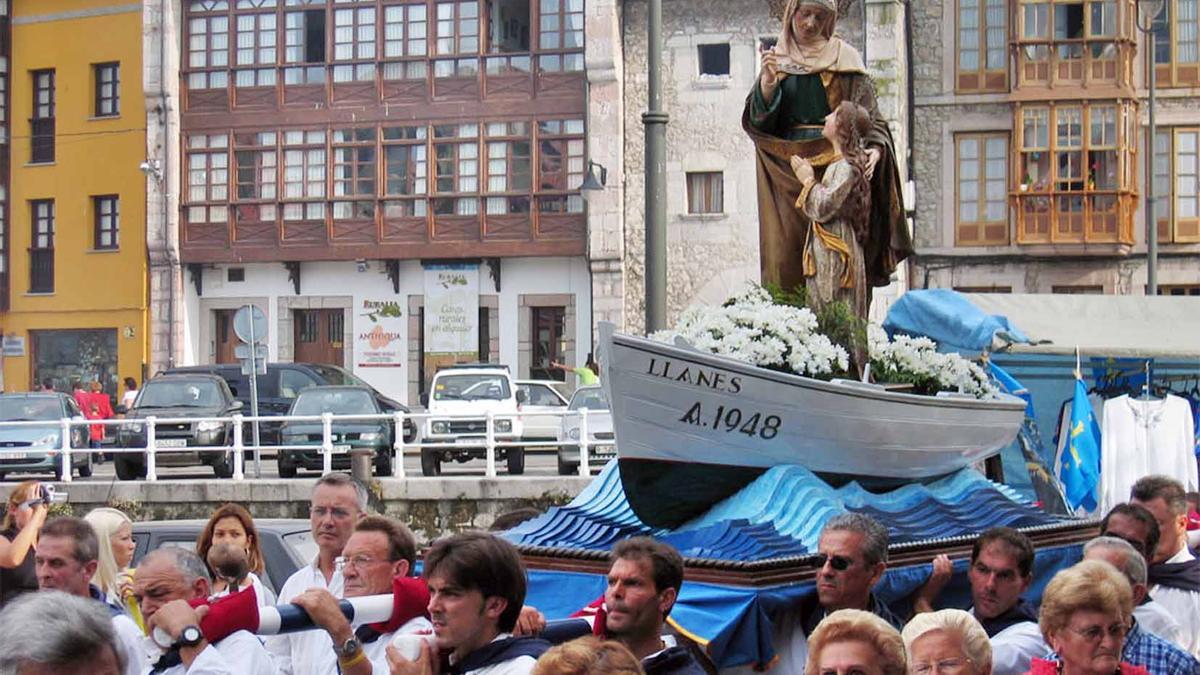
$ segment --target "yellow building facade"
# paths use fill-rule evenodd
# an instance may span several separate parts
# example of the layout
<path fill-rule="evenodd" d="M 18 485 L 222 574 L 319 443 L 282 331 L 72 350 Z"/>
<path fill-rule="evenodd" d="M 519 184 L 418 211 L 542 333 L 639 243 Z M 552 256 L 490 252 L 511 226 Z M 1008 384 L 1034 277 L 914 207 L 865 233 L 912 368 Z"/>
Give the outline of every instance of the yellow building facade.
<path fill-rule="evenodd" d="M 142 9 L 127 0 L 10 0 L 11 28 L 8 68 L 10 154 L 6 238 L 8 303 L 0 318 L 4 339 L 3 375 L 5 391 L 31 390 L 50 379 L 56 389 L 69 391 L 72 379 L 100 380 L 109 394 L 119 395 L 121 379 L 131 376 L 141 383 L 149 356 L 146 220 L 146 178 L 139 167 L 146 158 L 146 108 L 142 91 Z"/>

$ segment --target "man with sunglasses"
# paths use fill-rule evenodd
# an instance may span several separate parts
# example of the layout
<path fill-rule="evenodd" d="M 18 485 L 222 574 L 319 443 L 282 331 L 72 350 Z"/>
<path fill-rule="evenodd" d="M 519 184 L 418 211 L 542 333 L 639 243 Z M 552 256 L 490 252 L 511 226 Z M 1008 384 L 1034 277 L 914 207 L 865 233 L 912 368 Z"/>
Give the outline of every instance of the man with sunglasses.
<path fill-rule="evenodd" d="M 306 610 L 313 622 L 323 630 L 321 644 L 313 641 L 314 649 L 303 656 L 317 664 L 317 670 L 326 674 L 363 675 L 390 673 L 385 651 L 394 635 L 432 631 L 433 626 L 424 613 L 429 598 L 423 583 L 414 579 L 409 588 L 421 590 L 419 601 L 412 603 L 421 614 L 383 625 L 364 625 L 354 629 L 338 607 L 338 599 L 324 588 L 310 588 L 290 601 Z M 339 561 L 344 584 L 344 597 L 349 598 L 393 593 L 395 577 L 407 578 L 411 576 L 415 564 L 416 542 L 408 528 L 398 521 L 374 514 L 360 519 L 344 547 Z M 400 623 L 395 628 L 389 624 Z"/>
<path fill-rule="evenodd" d="M 347 541 L 367 509 L 368 496 L 366 488 L 345 473 L 329 473 L 318 479 L 313 489 L 310 504 L 310 519 L 312 536 L 319 549 L 317 557 L 309 564 L 298 569 L 284 584 L 278 595 L 278 603 L 289 603 L 307 589 L 316 588 L 324 589 L 336 598 L 342 597 L 344 582 L 342 573 L 334 562 L 341 556 Z M 278 665 L 281 675 L 329 675 L 312 656 L 328 649 L 328 635 L 319 631 L 303 631 L 269 638 L 266 643 Z"/>
<path fill-rule="evenodd" d="M 1160 535 L 1158 524 L 1151 513 L 1137 504 L 1122 503 L 1113 507 L 1102 521 L 1100 531 L 1101 536 L 1113 537 L 1125 542 L 1142 557 L 1147 566 L 1150 562 L 1151 556 L 1156 549 Z M 1188 644 L 1179 621 L 1160 603 L 1147 595 L 1136 604 L 1133 611 L 1134 618 L 1143 629 L 1168 640 L 1186 649 Z"/>
<path fill-rule="evenodd" d="M 1138 620 L 1135 614 L 1125 636 L 1121 657 L 1122 662 L 1144 667 L 1152 675 L 1200 675 L 1200 662 L 1185 650 L 1163 637 L 1145 629 Z M 1129 543 L 1116 537 L 1100 536 L 1085 544 L 1083 558 L 1087 560 L 1100 560 L 1113 566 L 1125 576 L 1129 582 L 1133 593 L 1133 602 L 1135 607 L 1148 597 L 1147 576 L 1147 566 L 1144 557 Z"/>
<path fill-rule="evenodd" d="M 904 623 L 871 591 L 886 570 L 889 539 L 887 529 L 871 516 L 857 513 L 844 513 L 829 519 L 822 530 L 813 564 L 816 569 L 816 593 L 802 601 L 796 609 L 779 618 L 775 638 L 780 665 L 773 669 L 783 673 L 804 673 L 808 654 L 807 638 L 827 615 L 841 609 L 856 609 L 872 612 L 900 630 Z M 746 668 L 734 672 L 751 672 Z"/>
<path fill-rule="evenodd" d="M 1033 581 L 1034 547 L 1028 537 L 1012 528 L 998 527 L 986 531 L 974 541 L 967 573 L 973 606 L 970 610 L 984 629 L 990 640 L 993 655 L 992 664 L 994 675 L 1019 675 L 1028 671 L 1033 660 L 1049 651 L 1039 626 L 1037 609 L 1022 597 Z M 943 555 L 933 561 L 934 571 L 913 602 L 917 613 L 933 611 L 933 602 L 951 578 L 953 569 L 949 558 Z"/>

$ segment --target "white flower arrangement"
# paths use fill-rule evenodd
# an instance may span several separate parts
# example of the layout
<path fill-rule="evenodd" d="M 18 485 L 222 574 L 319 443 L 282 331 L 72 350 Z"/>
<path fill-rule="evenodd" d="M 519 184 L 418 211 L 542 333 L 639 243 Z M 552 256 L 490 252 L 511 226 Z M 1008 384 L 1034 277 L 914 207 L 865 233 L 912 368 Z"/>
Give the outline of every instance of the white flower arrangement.
<path fill-rule="evenodd" d="M 670 343 L 678 336 L 699 350 L 740 360 L 762 367 L 825 380 L 846 374 L 849 370 L 849 353 L 818 330 L 818 319 L 810 309 L 775 303 L 767 289 L 753 286 L 718 306 L 693 306 L 684 311 L 674 329 L 651 334 L 652 339 Z M 918 393 L 934 394 L 938 391 L 955 391 L 981 398 L 994 398 L 999 391 L 983 369 L 959 355 L 938 353 L 935 342 L 927 338 L 900 335 L 891 341 L 880 327 L 872 325 L 867 330 L 872 372 L 877 381 L 910 383 Z"/>
<path fill-rule="evenodd" d="M 880 381 L 912 383 L 919 392 L 955 391 L 983 399 L 996 398 L 999 391 L 985 371 L 977 365 L 957 354 L 951 353 L 939 353 L 935 342 L 929 338 L 898 335 L 891 341 L 880 327 L 871 324 L 868 330 L 868 341 L 873 375 Z"/>
<path fill-rule="evenodd" d="M 755 286 L 733 297 L 721 306 L 694 306 L 684 311 L 674 330 L 661 331 L 649 337 L 667 343 L 680 336 L 700 350 L 745 361 L 758 366 L 823 379 L 828 379 L 849 369 L 849 356 L 847 351 L 817 331 L 817 319 L 809 309 L 775 304 L 766 289 Z"/>

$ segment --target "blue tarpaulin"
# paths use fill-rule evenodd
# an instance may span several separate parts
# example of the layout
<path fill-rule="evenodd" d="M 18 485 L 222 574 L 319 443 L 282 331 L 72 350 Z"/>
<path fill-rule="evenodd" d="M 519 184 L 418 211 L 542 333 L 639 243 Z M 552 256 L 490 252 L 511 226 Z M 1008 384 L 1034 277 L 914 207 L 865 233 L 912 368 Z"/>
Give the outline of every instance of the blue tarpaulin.
<path fill-rule="evenodd" d="M 936 341 L 944 351 L 978 352 L 991 349 L 997 334 L 1006 342 L 1029 342 L 1028 338 L 1004 316 L 989 315 L 979 309 L 960 293 L 949 289 L 911 290 L 901 296 L 890 308 L 883 325 L 889 336 L 898 333 L 928 337 Z"/>
<path fill-rule="evenodd" d="M 626 501 L 615 461 L 610 464 L 571 504 L 555 508 L 503 534 L 516 545 L 607 552 L 618 540 L 637 535 L 650 535 L 674 545 L 686 557 L 737 562 L 769 561 L 805 555 L 815 551 L 820 530 L 831 516 L 850 511 L 871 514 L 888 528 L 893 545 L 933 539 L 974 536 L 993 526 L 1032 527 L 1072 522 L 1042 512 L 1013 491 L 968 469 L 927 485 L 908 485 L 883 494 L 869 493 L 854 482 L 835 489 L 801 466 L 775 466 L 750 485 L 695 520 L 675 530 L 652 529 L 639 521 Z M 686 582 L 670 618 L 673 627 L 705 647 L 716 664 L 723 666 L 770 662 L 774 655 L 771 639 L 771 618 L 814 591 L 812 583 L 755 588 L 719 584 Z M 531 571 L 527 604 L 537 607 L 551 619 L 564 618 L 596 599 L 605 589 L 606 579 L 600 574 Z M 923 582 L 931 569 L 927 566 L 889 570 L 877 590 L 885 601 L 901 601 Z M 1051 573 L 1079 559 L 1079 546 L 1038 551 L 1038 590 Z M 960 564 L 960 574 L 947 597 L 961 608 L 970 603 L 963 593 L 966 566 Z"/>

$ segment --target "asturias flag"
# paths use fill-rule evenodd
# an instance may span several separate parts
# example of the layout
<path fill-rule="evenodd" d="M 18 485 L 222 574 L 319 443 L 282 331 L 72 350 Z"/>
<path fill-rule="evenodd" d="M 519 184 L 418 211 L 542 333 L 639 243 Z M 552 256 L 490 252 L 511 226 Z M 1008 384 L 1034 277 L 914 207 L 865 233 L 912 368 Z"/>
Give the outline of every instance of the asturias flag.
<path fill-rule="evenodd" d="M 1088 400 L 1086 386 L 1082 380 L 1077 380 L 1070 415 L 1070 434 L 1067 447 L 1063 454 L 1059 477 L 1063 485 L 1068 504 L 1074 510 L 1081 506 L 1090 512 L 1097 508 L 1096 492 L 1100 471 L 1100 434 L 1091 405 Z"/>

